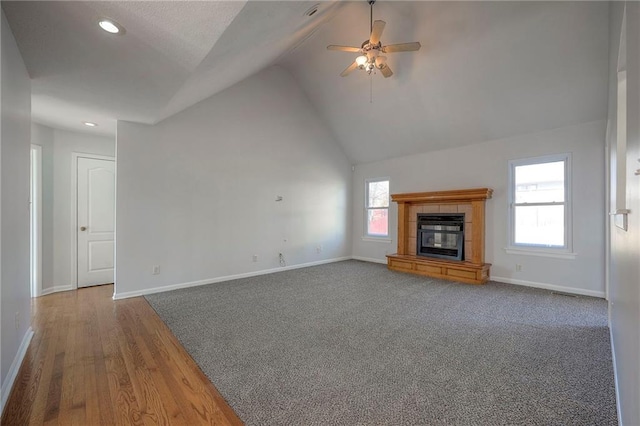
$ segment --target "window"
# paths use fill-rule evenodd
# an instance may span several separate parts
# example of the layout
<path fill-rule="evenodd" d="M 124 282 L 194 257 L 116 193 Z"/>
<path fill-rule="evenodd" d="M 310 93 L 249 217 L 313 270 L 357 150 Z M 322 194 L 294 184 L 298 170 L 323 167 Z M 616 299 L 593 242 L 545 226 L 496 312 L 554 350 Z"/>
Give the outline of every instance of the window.
<path fill-rule="evenodd" d="M 542 157 L 510 161 L 509 192 L 510 212 L 510 247 L 515 249 L 522 248 L 528 248 L 546 251 L 566 252 L 570 250 L 570 154 Z"/>
<path fill-rule="evenodd" d="M 389 207 L 389 181 L 386 177 L 381 179 L 366 180 L 365 220 L 366 224 L 366 236 L 371 237 L 389 237 L 388 227 Z"/>

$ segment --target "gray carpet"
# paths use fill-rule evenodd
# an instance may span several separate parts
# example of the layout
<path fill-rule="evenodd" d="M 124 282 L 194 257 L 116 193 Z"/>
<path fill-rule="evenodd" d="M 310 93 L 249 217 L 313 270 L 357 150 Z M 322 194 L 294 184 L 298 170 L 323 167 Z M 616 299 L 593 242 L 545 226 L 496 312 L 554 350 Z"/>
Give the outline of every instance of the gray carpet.
<path fill-rule="evenodd" d="M 147 296 L 150 303 L 240 417 L 247 425 L 401 425 L 405 424 L 452 425 L 617 425 L 616 408 L 606 302 L 598 298 L 558 296 L 549 291 L 491 282 L 484 286 L 471 286 L 388 271 L 384 265 L 348 261 Z"/>

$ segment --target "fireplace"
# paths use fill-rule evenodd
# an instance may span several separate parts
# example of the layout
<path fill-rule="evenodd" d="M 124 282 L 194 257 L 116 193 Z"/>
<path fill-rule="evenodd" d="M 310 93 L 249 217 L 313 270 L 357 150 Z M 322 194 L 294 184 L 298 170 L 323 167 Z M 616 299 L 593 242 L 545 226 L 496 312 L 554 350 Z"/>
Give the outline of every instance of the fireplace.
<path fill-rule="evenodd" d="M 464 252 L 464 227 L 465 219 L 464 214 L 449 213 L 417 214 L 416 254 L 420 256 L 462 261 Z"/>
<path fill-rule="evenodd" d="M 487 188 L 468 189 L 414 193 L 392 194 L 390 199 L 398 205 L 398 232 L 397 253 L 387 255 L 388 268 L 392 270 L 474 284 L 484 284 L 489 280 L 491 264 L 485 262 L 485 202 L 492 197 L 492 190 Z"/>

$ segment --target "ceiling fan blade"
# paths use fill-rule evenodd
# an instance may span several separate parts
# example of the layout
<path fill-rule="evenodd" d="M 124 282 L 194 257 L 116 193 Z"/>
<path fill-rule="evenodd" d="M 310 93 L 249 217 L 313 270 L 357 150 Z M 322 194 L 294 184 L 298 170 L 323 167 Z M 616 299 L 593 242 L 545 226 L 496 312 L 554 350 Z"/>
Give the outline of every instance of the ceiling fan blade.
<path fill-rule="evenodd" d="M 393 75 L 393 73 L 391 69 L 390 69 L 388 65 L 385 65 L 384 67 L 380 69 L 380 71 L 385 78 L 387 78 Z"/>
<path fill-rule="evenodd" d="M 405 43 L 389 45 L 382 47 L 382 52 L 387 53 L 401 52 L 412 51 L 416 51 L 421 48 L 421 44 L 418 42 L 411 42 L 409 43 Z"/>
<path fill-rule="evenodd" d="M 331 45 L 327 46 L 327 49 L 330 50 L 340 51 L 357 53 L 361 51 L 361 48 L 348 46 L 334 45 Z"/>
<path fill-rule="evenodd" d="M 374 21 L 371 33 L 369 40 L 370 44 L 375 45 L 379 43 L 382 33 L 386 24 L 384 21 L 380 20 L 375 20 L 377 21 Z"/>
<path fill-rule="evenodd" d="M 345 77 L 348 75 L 358 67 L 358 65 L 355 61 L 341 73 L 340 76 Z"/>

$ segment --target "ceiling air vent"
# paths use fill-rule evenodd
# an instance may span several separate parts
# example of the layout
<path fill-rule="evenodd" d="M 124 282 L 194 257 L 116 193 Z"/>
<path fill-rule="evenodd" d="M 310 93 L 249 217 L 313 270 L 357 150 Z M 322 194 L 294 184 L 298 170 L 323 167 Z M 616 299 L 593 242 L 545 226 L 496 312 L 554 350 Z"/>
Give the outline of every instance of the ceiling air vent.
<path fill-rule="evenodd" d="M 308 17 L 310 17 L 314 15 L 318 10 L 319 6 L 319 4 L 316 4 L 312 6 L 312 7 L 305 11 L 304 15 Z"/>

